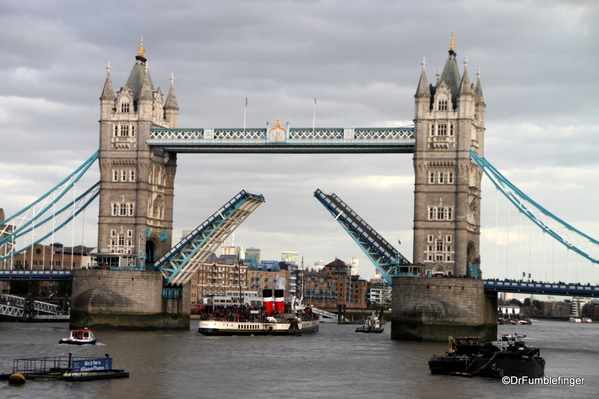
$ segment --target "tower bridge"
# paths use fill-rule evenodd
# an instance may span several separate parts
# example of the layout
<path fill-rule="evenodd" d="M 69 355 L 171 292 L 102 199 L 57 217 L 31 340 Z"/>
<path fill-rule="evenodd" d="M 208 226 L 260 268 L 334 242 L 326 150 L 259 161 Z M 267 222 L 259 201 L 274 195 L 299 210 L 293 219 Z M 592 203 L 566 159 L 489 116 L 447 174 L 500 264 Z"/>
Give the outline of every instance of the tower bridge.
<path fill-rule="evenodd" d="M 393 285 L 392 339 L 445 340 L 448 335 L 476 335 L 489 339 L 496 337 L 497 293 L 509 287 L 480 279 L 480 223 L 481 177 L 490 167 L 484 163 L 485 104 L 479 73 L 475 83 L 471 82 L 466 63 L 460 73 L 453 38 L 445 66 L 434 85 L 428 83 L 424 60 L 415 93 L 414 126 L 383 127 L 297 128 L 278 120 L 261 128 L 208 128 L 186 129 L 178 127 L 179 108 L 172 79 L 166 97 L 151 79 L 144 48 L 140 46 L 127 82 L 120 90 L 115 92 L 109 67 L 100 99 L 100 143 L 99 150 L 100 182 L 93 191 L 99 198 L 97 261 L 105 268 L 73 271 L 72 326 L 97 325 L 148 328 L 189 328 L 189 282 L 195 270 L 264 199 L 261 195 L 241 192 L 176 245 L 172 246 L 174 185 L 178 153 L 385 153 L 412 154 L 415 175 L 414 198 L 413 252 L 411 261 L 395 249 L 336 195 L 317 190 L 315 195 Z M 4 259 L 13 251 L 11 229 L 3 222 L 0 238 L 4 243 Z M 425 275 L 443 275 L 463 278 L 433 279 Z"/>
<path fill-rule="evenodd" d="M 109 68 L 101 97 L 100 144 L 99 158 L 101 175 L 97 258 L 107 265 L 150 264 L 161 262 L 163 269 L 169 262 L 160 258 L 169 256 L 172 245 L 174 185 L 177 153 L 413 153 L 415 175 L 414 246 L 412 262 L 425 272 L 465 276 L 477 275 L 480 258 L 480 217 L 479 213 L 481 169 L 471 161 L 470 150 L 483 157 L 485 106 L 479 75 L 475 85 L 471 83 L 467 68 L 460 74 L 453 39 L 448 59 L 436 86 L 429 85 L 423 65 L 415 95 L 414 127 L 383 127 L 297 128 L 277 120 L 263 128 L 223 129 L 213 128 L 183 129 L 178 126 L 179 108 L 172 80 L 165 100 L 160 89 L 153 86 L 144 49 L 140 45 L 134 66 L 126 83 L 118 92 L 114 91 Z M 86 288 L 74 290 L 74 316 L 87 325 L 97 312 L 88 298 L 98 289 L 97 282 L 111 279 L 109 275 L 88 271 L 88 276 L 75 276 L 74 285 Z M 495 323 L 494 313 L 480 310 L 491 308 L 481 303 L 465 317 L 456 301 L 445 301 L 451 318 L 434 320 L 439 325 L 446 325 L 458 313 L 482 331 Z M 399 319 L 413 314 L 420 301 L 413 294 L 411 298 L 397 299 L 398 323 L 394 324 L 394 337 L 409 338 L 433 337 L 429 332 L 403 331 Z M 182 266 L 183 261 L 176 261 L 167 279 L 171 288 L 184 289 L 174 297 L 185 298 L 185 285 L 194 266 Z M 410 262 L 388 246 L 390 256 L 379 257 L 381 266 L 397 277 L 398 263 L 406 266 Z M 386 241 L 372 229 L 363 245 L 384 245 Z M 115 281 L 102 285 L 107 302 L 117 293 L 111 288 L 122 283 Z M 348 214 L 342 219 L 359 230 L 359 219 Z M 475 280 L 471 292 L 483 290 L 482 281 Z M 419 315 L 417 325 L 427 324 Z M 202 262 L 201 256 L 190 263 Z M 186 257 L 173 254 L 178 260 Z M 343 202 L 335 200 L 337 207 Z"/>

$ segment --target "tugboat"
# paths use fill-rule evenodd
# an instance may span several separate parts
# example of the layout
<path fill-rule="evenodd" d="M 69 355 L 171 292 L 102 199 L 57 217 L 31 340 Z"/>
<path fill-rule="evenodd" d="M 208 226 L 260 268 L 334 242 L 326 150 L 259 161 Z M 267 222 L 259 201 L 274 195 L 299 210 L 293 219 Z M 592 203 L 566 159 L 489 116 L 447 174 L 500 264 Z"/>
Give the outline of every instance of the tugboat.
<path fill-rule="evenodd" d="M 370 333 L 381 333 L 385 330 L 380 324 L 380 320 L 374 312 L 364 320 L 362 327 L 356 328 L 355 332 Z"/>
<path fill-rule="evenodd" d="M 478 337 L 461 337 L 454 340 L 453 337 L 449 337 L 449 351 L 443 356 L 432 356 L 429 361 L 429 368 L 432 374 L 440 374 L 500 378 L 506 376 L 526 377 L 533 378 L 543 376 L 544 372 L 545 361 L 540 355 L 540 349 L 525 344 L 518 335 L 503 335 L 500 342 L 480 342 Z"/>
<path fill-rule="evenodd" d="M 59 341 L 59 344 L 63 344 L 86 345 L 95 345 L 97 341 L 92 331 L 86 327 L 80 329 L 70 330 L 70 338 L 64 338 Z"/>

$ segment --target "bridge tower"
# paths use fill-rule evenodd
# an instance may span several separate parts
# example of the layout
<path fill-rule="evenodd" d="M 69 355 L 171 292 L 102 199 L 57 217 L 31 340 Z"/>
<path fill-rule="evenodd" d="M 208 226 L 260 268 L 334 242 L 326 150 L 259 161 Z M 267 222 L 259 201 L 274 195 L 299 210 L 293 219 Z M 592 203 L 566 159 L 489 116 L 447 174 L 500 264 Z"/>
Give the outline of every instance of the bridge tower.
<path fill-rule="evenodd" d="M 484 139 L 485 106 L 479 74 L 475 87 L 470 82 L 466 61 L 461 77 L 456 59 L 455 46 L 452 38 L 448 58 L 442 73 L 434 86 L 428 84 L 424 68 L 424 61 L 415 99 L 415 144 L 413 160 L 415 175 L 413 263 L 425 265 L 425 269 L 433 274 L 478 277 L 480 229 L 480 194 L 482 171 L 471 162 L 470 153 L 471 148 L 483 157 Z"/>
<path fill-rule="evenodd" d="M 485 293 L 479 271 L 480 257 L 480 210 L 482 170 L 471 161 L 470 149 L 483 156 L 485 124 L 485 106 L 479 74 L 475 85 L 471 83 L 465 61 L 464 73 L 460 74 L 455 51 L 455 43 L 452 37 L 447 61 L 434 86 L 428 83 L 424 60 L 415 98 L 415 144 L 413 162 L 415 173 L 413 263 L 421 265 L 432 275 L 471 278 L 432 278 L 428 277 L 406 278 L 398 277 L 393 279 L 393 305 L 392 338 L 414 340 L 446 340 L 448 335 L 476 335 L 489 339 L 496 339 L 496 295 Z"/>
<path fill-rule="evenodd" d="M 188 283 L 173 295 L 165 294 L 163 277 L 159 270 L 146 271 L 138 267 L 152 264 L 172 248 L 172 240 L 174 180 L 176 169 L 176 155 L 147 145 L 151 127 L 176 128 L 178 123 L 178 107 L 172 79 L 166 101 L 160 88 L 155 89 L 150 75 L 142 39 L 133 67 L 125 85 L 115 94 L 109 67 L 100 100 L 101 105 L 99 162 L 101 174 L 97 253 L 92 254 L 104 269 L 75 270 L 73 284 L 70 323 L 72 328 L 87 326 L 97 328 L 104 326 L 113 328 L 166 329 L 189 329 L 189 312 L 190 288 Z"/>
<path fill-rule="evenodd" d="M 153 149 L 146 144 L 152 126 L 176 128 L 178 123 L 178 108 L 172 77 L 169 91 L 165 102 L 160 88 L 155 89 L 151 79 L 142 39 L 133 67 L 126 83 L 118 92 L 114 91 L 109 67 L 101 97 L 100 140 L 100 151 L 99 160 L 101 175 L 98 238 L 98 262 L 108 266 L 141 266 L 145 263 L 153 263 L 172 247 L 173 193 L 176 166 L 176 154 L 166 152 L 158 148 Z"/>

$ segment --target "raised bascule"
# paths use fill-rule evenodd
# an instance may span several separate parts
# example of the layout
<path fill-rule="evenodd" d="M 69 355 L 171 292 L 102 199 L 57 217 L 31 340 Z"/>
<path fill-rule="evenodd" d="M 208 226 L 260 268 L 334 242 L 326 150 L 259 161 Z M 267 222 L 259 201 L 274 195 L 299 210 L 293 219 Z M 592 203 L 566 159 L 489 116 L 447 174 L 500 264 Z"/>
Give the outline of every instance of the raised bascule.
<path fill-rule="evenodd" d="M 295 128 L 277 121 L 262 128 L 225 129 L 211 128 L 185 129 L 178 127 L 178 106 L 172 78 L 166 98 L 152 82 L 142 41 L 128 80 L 118 92 L 114 90 L 109 66 L 101 97 L 100 150 L 84 164 L 86 169 L 97 156 L 100 167 L 100 182 L 72 203 L 89 203 L 96 195 L 100 198 L 98 222 L 97 268 L 73 271 L 71 326 L 183 329 L 189 329 L 190 280 L 197 269 L 252 212 L 266 200 L 260 195 L 241 191 L 174 246 L 172 238 L 175 177 L 178 153 L 412 153 L 415 176 L 412 262 L 397 250 L 338 196 L 316 189 L 314 196 L 354 240 L 393 287 L 391 338 L 405 340 L 446 340 L 448 336 L 476 335 L 484 339 L 495 339 L 497 331 L 497 291 L 520 288 L 487 283 L 481 278 L 480 235 L 481 178 L 484 172 L 495 177 L 494 183 L 532 220 L 565 245 L 596 261 L 534 216 L 525 201 L 530 201 L 484 160 L 485 105 L 479 73 L 475 83 L 471 83 L 466 61 L 460 74 L 453 37 L 446 64 L 433 85 L 428 83 L 424 61 L 415 94 L 414 127 Z M 10 217 L 0 225 L 0 262 L 15 255 L 15 239 L 49 221 L 35 210 L 35 217 L 20 225 Z M 64 196 L 65 187 L 74 185 L 80 174 L 76 172 L 40 200 Z M 584 291 L 584 287 L 557 287 L 565 292 Z M 54 207 L 54 201 L 44 206 L 44 211 Z M 545 288 L 528 286 L 521 289 L 532 290 Z"/>

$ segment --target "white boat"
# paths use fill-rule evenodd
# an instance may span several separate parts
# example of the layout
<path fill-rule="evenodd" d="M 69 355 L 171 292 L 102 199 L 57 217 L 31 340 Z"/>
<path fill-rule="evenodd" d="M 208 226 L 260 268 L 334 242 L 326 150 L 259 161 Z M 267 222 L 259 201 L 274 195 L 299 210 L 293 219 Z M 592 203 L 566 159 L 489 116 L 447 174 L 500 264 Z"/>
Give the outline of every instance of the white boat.
<path fill-rule="evenodd" d="M 590 318 L 582 318 L 582 321 L 580 322 L 585 323 L 592 323 L 592 319 Z"/>
<path fill-rule="evenodd" d="M 60 344 L 88 345 L 95 345 L 97 341 L 92 331 L 86 327 L 87 328 L 76 329 L 70 331 L 70 338 L 64 338 L 59 341 Z"/>
<path fill-rule="evenodd" d="M 381 326 L 379 317 L 373 312 L 370 316 L 366 317 L 362 326 L 357 328 L 356 328 L 355 332 L 372 333 L 381 333 L 385 330 Z"/>
<path fill-rule="evenodd" d="M 581 318 L 574 317 L 570 317 L 569 320 L 569 322 L 577 323 L 581 323 L 582 322 Z"/>
<path fill-rule="evenodd" d="M 263 293 L 263 306 L 258 308 L 246 305 L 222 306 L 214 306 L 210 313 L 202 313 L 199 323 L 198 332 L 204 335 L 298 335 L 315 333 L 319 331 L 319 316 L 313 312 L 311 307 L 307 306 L 299 309 L 291 303 L 285 304 L 282 290 L 275 290 L 275 299 L 273 307 L 272 290 L 266 289 Z"/>

